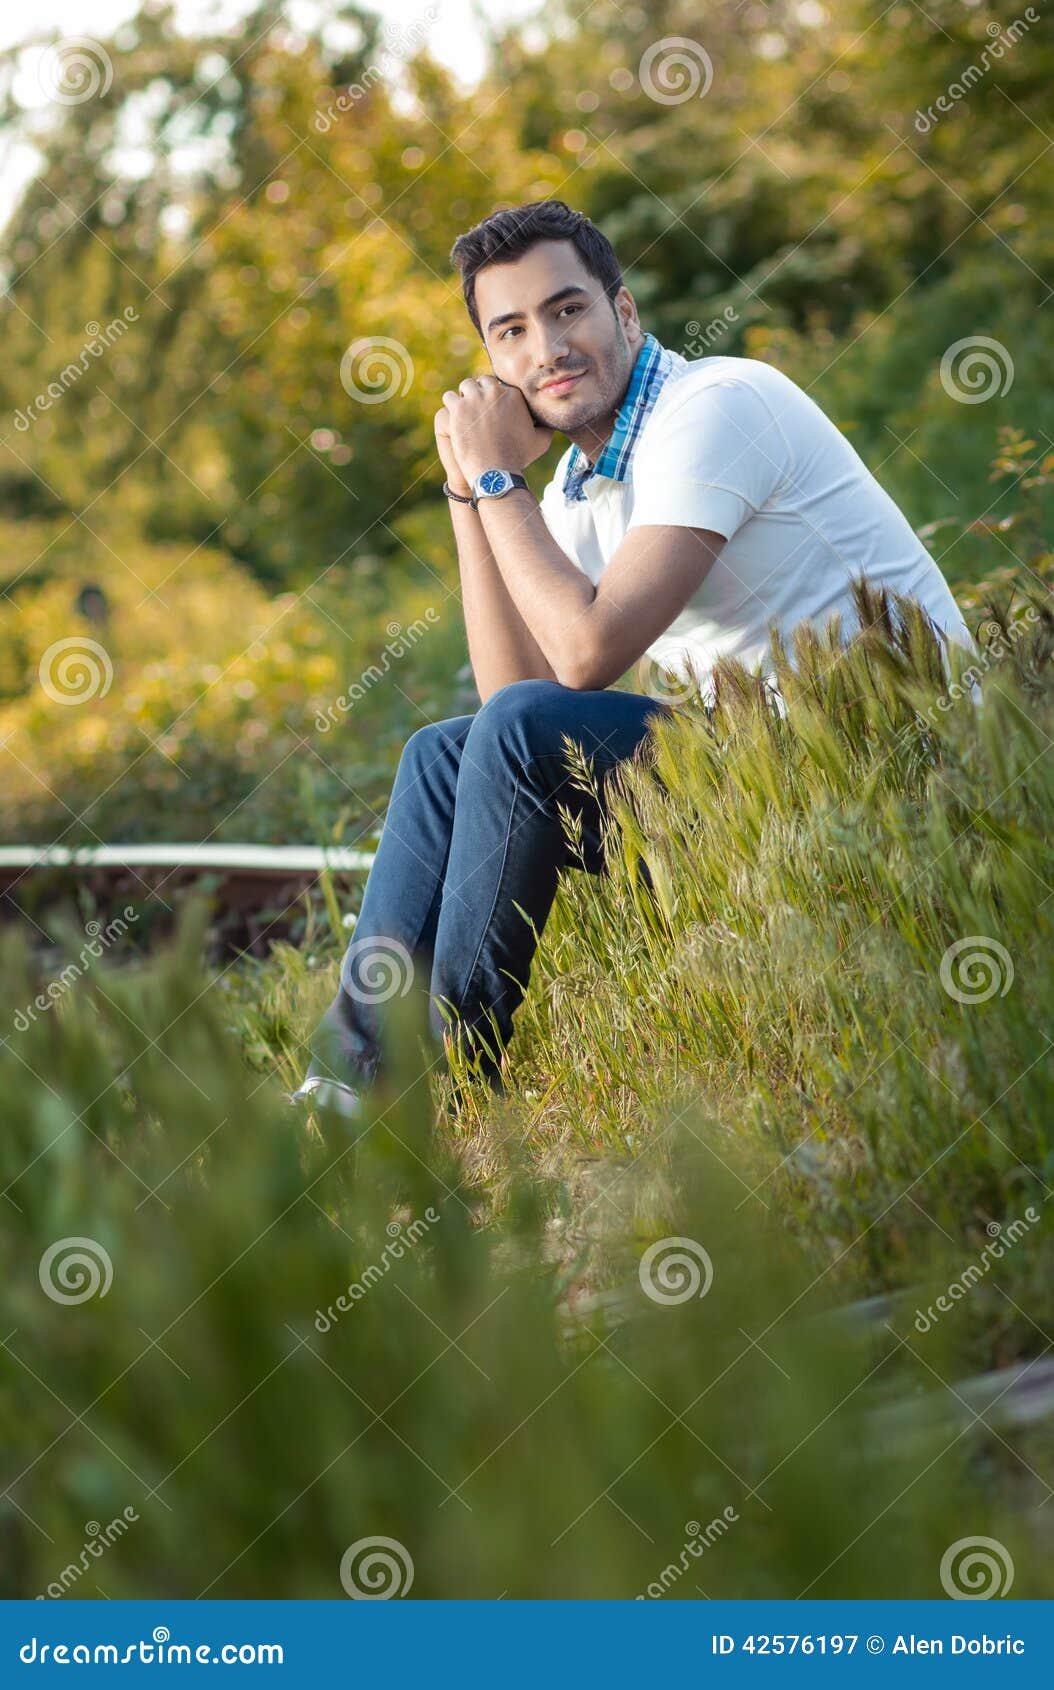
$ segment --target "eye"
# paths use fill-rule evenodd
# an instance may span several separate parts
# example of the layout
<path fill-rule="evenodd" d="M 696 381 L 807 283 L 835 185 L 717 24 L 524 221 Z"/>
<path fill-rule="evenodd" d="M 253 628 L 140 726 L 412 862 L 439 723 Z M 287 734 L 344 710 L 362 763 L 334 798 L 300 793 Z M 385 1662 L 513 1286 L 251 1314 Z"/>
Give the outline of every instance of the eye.
<path fill-rule="evenodd" d="M 580 311 L 584 308 L 580 303 L 569 303 L 559 309 L 558 315 L 562 314 L 565 310 Z M 513 332 L 519 325 L 512 325 L 499 335 L 499 340 L 503 341 L 509 333 Z"/>

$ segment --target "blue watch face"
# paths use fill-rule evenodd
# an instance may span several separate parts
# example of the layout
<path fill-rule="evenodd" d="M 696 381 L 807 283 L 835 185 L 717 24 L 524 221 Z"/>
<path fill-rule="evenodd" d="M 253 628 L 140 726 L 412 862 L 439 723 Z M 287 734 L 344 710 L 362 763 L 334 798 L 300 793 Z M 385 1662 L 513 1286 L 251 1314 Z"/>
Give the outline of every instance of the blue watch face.
<path fill-rule="evenodd" d="M 495 494 L 504 491 L 510 483 L 511 478 L 505 470 L 499 469 L 491 469 L 482 473 L 477 484 L 484 494 Z"/>

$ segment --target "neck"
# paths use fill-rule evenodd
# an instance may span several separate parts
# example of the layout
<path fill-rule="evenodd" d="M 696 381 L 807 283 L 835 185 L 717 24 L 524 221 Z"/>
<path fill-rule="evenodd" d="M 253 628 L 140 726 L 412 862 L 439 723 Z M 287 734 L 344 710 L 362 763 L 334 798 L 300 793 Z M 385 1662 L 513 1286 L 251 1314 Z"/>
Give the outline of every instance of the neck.
<path fill-rule="evenodd" d="M 590 468 L 594 465 L 601 452 L 611 437 L 617 417 L 623 403 L 637 359 L 645 343 L 643 333 L 636 344 L 630 346 L 632 357 L 621 392 L 613 408 L 603 416 L 583 424 L 572 430 L 565 431 L 566 437 L 586 455 Z"/>

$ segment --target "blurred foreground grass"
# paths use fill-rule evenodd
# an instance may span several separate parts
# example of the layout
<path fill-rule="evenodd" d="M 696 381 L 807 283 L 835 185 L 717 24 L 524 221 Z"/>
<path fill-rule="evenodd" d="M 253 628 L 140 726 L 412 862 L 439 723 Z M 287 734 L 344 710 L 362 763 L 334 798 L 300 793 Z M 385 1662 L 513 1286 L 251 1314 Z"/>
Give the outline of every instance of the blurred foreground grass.
<path fill-rule="evenodd" d="M 507 1171 L 506 1200 L 496 1214 L 453 1131 L 430 1137 L 425 1076 L 414 1071 L 409 1011 L 393 1012 L 402 1070 L 362 1142 L 296 1132 L 270 1081 L 253 1086 L 197 970 L 199 932 L 192 921 L 146 983 L 114 978 L 83 983 L 24 1054 L 47 1078 L 36 1084 L 8 1057 L 3 1374 L 5 1485 L 2 1573 L 4 1595 L 341 1597 L 345 1551 L 365 1538 L 393 1539 L 413 1567 L 415 1597 L 843 1596 L 941 1596 L 939 1569 L 948 1547 L 969 1533 L 997 1537 L 1016 1565 L 1015 1596 L 1044 1594 L 1050 1547 L 1040 1479 L 1054 1452 L 1042 1427 L 1009 1441 L 937 1422 L 891 1427 L 883 1412 L 957 1377 L 963 1358 L 951 1322 L 922 1343 L 906 1318 L 870 1336 L 824 1318 L 841 1298 L 836 1209 L 795 1242 L 781 1201 L 742 1204 L 746 1165 L 701 1109 L 654 1129 L 653 1156 L 613 1157 L 570 1212 L 546 1202 L 551 1186 L 528 1171 L 514 1108 L 491 1142 Z M 947 1255 L 957 1268 L 974 1246 L 970 1224 Z M 613 1280 L 623 1288 L 612 1309 L 599 1290 Z M 639 1253 L 661 1239 L 658 1264 Z M 600 1264 L 589 1237 L 604 1232 Z"/>

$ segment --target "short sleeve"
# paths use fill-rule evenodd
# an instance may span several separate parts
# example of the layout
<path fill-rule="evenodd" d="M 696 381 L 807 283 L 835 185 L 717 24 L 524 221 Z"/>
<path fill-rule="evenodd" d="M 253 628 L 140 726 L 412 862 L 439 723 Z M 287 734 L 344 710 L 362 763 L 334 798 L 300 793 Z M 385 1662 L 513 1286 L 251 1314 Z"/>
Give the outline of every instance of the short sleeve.
<path fill-rule="evenodd" d="M 628 528 L 650 525 L 690 526 L 711 530 L 729 539 L 765 503 L 790 472 L 789 451 L 784 433 L 766 404 L 746 382 L 732 379 L 713 382 L 667 404 L 660 404 L 643 431 L 633 462 L 634 502 Z"/>

